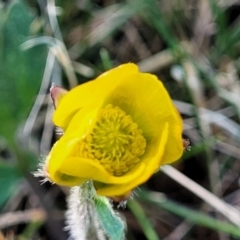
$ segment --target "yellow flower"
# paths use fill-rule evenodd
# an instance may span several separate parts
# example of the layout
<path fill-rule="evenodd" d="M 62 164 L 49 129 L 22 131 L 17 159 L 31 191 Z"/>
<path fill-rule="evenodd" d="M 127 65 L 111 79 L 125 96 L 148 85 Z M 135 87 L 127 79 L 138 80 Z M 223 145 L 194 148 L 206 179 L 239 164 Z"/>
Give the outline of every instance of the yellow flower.
<path fill-rule="evenodd" d="M 139 72 L 136 65 L 129 63 L 120 66 L 101 75 L 96 79 L 75 88 L 63 95 L 55 102 L 56 110 L 53 117 L 54 124 L 64 130 L 64 134 L 58 142 L 56 142 L 47 158 L 47 170 L 51 180 L 61 185 L 70 186 L 79 185 L 88 180 L 92 180 L 98 194 L 105 196 L 115 196 L 128 195 L 131 190 L 148 180 L 151 175 L 158 170 L 161 165 L 170 163 L 180 158 L 183 152 L 182 135 L 182 120 L 162 83 L 154 75 Z"/>

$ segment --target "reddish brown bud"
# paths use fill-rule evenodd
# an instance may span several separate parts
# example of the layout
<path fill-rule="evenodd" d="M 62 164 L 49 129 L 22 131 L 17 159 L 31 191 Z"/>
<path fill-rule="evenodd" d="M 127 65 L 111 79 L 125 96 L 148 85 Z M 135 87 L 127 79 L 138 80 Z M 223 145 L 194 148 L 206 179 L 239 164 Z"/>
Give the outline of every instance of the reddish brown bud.
<path fill-rule="evenodd" d="M 55 108 L 57 108 L 57 107 L 64 96 L 68 91 L 65 89 L 61 87 L 57 86 L 55 86 L 53 85 L 50 89 L 50 94 Z"/>
<path fill-rule="evenodd" d="M 185 150 L 189 151 L 191 148 L 189 139 L 183 139 L 183 146 Z"/>

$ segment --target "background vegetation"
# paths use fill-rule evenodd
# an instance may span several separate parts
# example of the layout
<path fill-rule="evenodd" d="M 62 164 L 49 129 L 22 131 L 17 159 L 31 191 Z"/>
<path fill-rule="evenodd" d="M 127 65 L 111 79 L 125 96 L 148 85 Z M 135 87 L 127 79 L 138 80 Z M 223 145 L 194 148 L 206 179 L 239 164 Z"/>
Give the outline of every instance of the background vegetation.
<path fill-rule="evenodd" d="M 142 71 L 151 72 L 159 76 L 167 88 L 184 120 L 184 137 L 189 138 L 192 146 L 173 167 L 164 167 L 136 192 L 134 200 L 130 201 L 126 209 L 119 209 L 127 224 L 127 239 L 132 240 L 142 239 L 187 240 L 227 240 L 240 239 L 240 193 L 239 184 L 240 162 L 240 63 L 239 59 L 240 47 L 240 2 L 233 0 L 93 0 L 58 1 L 50 0 L 20 0 L 12 1 L 0 1 L 0 168 L 0 239 L 16 239 L 67 240 L 68 232 L 63 230 L 64 224 L 65 199 L 68 194 L 68 189 L 46 183 L 43 185 L 30 173 L 36 170 L 39 159 L 46 155 L 57 138 L 51 120 L 53 109 L 49 96 L 49 89 L 52 83 L 69 89 L 79 84 L 94 78 L 107 69 L 125 62 L 136 62 Z"/>

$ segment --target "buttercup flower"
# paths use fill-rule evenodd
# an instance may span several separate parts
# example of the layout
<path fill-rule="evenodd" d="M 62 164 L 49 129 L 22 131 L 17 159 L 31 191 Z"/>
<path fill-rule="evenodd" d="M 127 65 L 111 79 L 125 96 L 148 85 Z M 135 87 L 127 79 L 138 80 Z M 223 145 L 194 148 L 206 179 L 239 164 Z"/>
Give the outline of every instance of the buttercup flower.
<path fill-rule="evenodd" d="M 47 158 L 46 167 L 50 179 L 60 185 L 71 186 L 79 185 L 92 179 L 98 195 L 109 196 L 127 196 L 131 190 L 148 180 L 151 175 L 158 170 L 161 165 L 170 163 L 180 158 L 183 152 L 182 133 L 182 120 L 162 83 L 154 75 L 139 72 L 136 65 L 129 63 L 120 66 L 101 75 L 97 79 L 81 85 L 56 97 L 57 87 L 52 87 L 52 94 L 55 99 L 56 110 L 53 117 L 54 124 L 64 130 L 64 135 L 56 142 Z"/>

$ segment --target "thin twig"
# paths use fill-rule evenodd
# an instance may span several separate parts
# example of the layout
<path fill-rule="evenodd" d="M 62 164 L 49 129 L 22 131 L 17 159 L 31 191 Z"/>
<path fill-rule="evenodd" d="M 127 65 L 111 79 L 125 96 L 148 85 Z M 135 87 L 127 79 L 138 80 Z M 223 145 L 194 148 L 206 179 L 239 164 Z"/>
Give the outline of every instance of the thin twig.
<path fill-rule="evenodd" d="M 40 145 L 40 153 L 43 154 L 48 153 L 50 149 L 51 145 L 51 142 L 53 134 L 54 130 L 53 132 L 54 127 L 51 121 L 52 116 L 53 108 L 50 102 L 50 100 L 49 98 L 48 108 L 47 108 L 45 120 L 44 125 L 43 132 Z"/>
<path fill-rule="evenodd" d="M 163 172 L 171 178 L 189 190 L 211 206 L 222 214 L 231 222 L 239 227 L 240 227 L 240 212 L 235 208 L 229 205 L 201 186 L 180 172 L 171 166 L 167 165 L 161 168 L 162 173 Z"/>
<path fill-rule="evenodd" d="M 61 44 L 59 48 L 58 49 L 58 56 L 61 60 L 60 61 L 62 64 L 67 75 L 70 87 L 71 88 L 75 87 L 78 83 L 78 81 L 73 67 L 71 61 L 70 57 L 66 48 L 64 44 Z M 62 43 L 63 43 L 63 39 L 61 33 L 60 28 L 58 24 L 57 17 L 55 2 L 54 0 L 47 0 L 47 11 L 49 18 L 49 20 L 54 37 Z"/>
<path fill-rule="evenodd" d="M 45 221 L 46 217 L 45 211 L 42 209 L 31 209 L 31 210 L 12 212 L 0 215 L 0 229 L 2 229 L 10 226 L 15 225 L 22 223 L 24 223 L 40 221 L 42 222 Z"/>
<path fill-rule="evenodd" d="M 38 95 L 33 107 L 25 124 L 22 134 L 22 140 L 25 141 L 28 139 L 28 143 L 32 142 L 31 141 L 31 136 L 32 130 L 36 120 L 38 114 L 43 103 L 45 99 L 47 90 L 49 86 L 52 73 L 55 59 L 55 56 L 49 51 L 46 62 L 45 69 L 41 85 Z M 30 144 L 25 144 L 28 145 Z"/>
<path fill-rule="evenodd" d="M 189 231 L 193 226 L 193 224 L 186 221 L 182 221 L 168 236 L 163 239 L 164 240 L 170 240 L 183 239 L 183 238 Z"/>
<path fill-rule="evenodd" d="M 141 71 L 146 72 L 155 72 L 173 63 L 174 59 L 173 55 L 172 54 L 169 50 L 164 50 L 150 57 L 139 62 L 138 65 Z"/>

